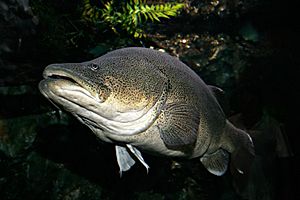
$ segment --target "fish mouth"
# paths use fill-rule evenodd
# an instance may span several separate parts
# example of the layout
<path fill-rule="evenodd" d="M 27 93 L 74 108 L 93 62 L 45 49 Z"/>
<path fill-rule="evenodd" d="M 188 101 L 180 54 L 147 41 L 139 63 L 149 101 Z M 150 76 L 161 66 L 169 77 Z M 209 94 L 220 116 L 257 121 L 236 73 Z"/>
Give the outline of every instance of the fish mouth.
<path fill-rule="evenodd" d="M 97 95 L 86 89 L 88 84 L 83 81 L 84 80 L 76 76 L 70 71 L 66 68 L 65 68 L 61 65 L 57 64 L 53 64 L 48 66 L 47 66 L 43 73 L 44 80 L 42 80 L 39 84 L 39 88 L 42 94 L 48 98 L 55 98 L 59 97 L 68 99 L 72 101 L 73 100 L 75 100 L 71 98 L 70 99 L 68 94 L 74 94 L 70 96 L 74 96 L 77 95 L 80 97 L 84 98 L 84 97 L 92 99 L 99 103 L 101 103 L 102 102 Z"/>
<path fill-rule="evenodd" d="M 84 88 L 89 86 L 82 80 L 67 69 L 62 65 L 53 64 L 46 67 L 43 73 L 44 78 L 39 84 L 39 89 L 43 96 L 45 96 L 53 105 L 59 109 L 63 108 L 65 110 L 73 114 L 77 118 L 84 123 L 95 128 L 100 128 L 96 122 L 99 117 L 99 113 L 96 112 L 102 102 L 88 90 Z"/>
<path fill-rule="evenodd" d="M 43 96 L 45 96 L 56 108 L 60 109 L 62 108 L 67 111 L 72 113 L 76 117 L 81 119 L 86 118 L 90 118 L 87 116 L 96 116 L 98 106 L 99 106 L 102 101 L 90 91 L 85 88 L 89 86 L 79 77 L 73 74 L 69 69 L 64 67 L 64 65 L 53 64 L 46 67 L 43 73 L 44 78 L 39 84 L 39 89 Z"/>

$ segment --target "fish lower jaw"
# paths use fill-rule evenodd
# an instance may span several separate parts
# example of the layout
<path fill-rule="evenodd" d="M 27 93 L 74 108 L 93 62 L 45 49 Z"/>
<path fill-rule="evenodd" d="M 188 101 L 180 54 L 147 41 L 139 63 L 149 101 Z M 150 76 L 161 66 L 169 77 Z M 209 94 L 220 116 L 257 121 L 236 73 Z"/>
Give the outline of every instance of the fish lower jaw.
<path fill-rule="evenodd" d="M 85 116 L 94 122 L 101 128 L 106 132 L 116 136 L 127 136 L 140 134 L 148 129 L 153 125 L 157 118 L 158 112 L 156 111 L 158 104 L 147 111 L 142 115 L 136 119 L 136 118 L 131 112 L 130 115 L 126 115 L 126 113 L 123 114 L 128 117 L 126 122 L 124 117 L 123 120 L 119 121 L 113 118 L 112 119 L 108 118 L 105 117 L 99 114 L 100 113 L 91 112 L 87 114 L 86 111 L 82 112 L 80 115 Z"/>

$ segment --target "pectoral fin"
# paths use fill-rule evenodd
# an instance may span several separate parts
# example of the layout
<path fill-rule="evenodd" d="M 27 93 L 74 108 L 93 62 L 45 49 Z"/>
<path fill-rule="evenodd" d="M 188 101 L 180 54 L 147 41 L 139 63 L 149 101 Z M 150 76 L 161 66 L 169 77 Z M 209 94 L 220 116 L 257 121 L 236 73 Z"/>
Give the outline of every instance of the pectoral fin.
<path fill-rule="evenodd" d="M 219 176 L 223 175 L 226 171 L 228 167 L 229 157 L 229 153 L 222 149 L 220 149 L 215 152 L 211 154 L 207 155 L 206 153 L 202 158 L 201 156 L 200 160 L 207 170 L 211 173 L 215 175 Z"/>
<path fill-rule="evenodd" d="M 160 125 L 158 126 L 160 131 L 160 136 L 168 148 L 172 149 L 184 146 L 195 143 L 198 133 L 198 129 L 200 121 L 200 117 L 196 109 L 189 105 L 185 104 L 173 104 L 166 106 L 163 110 L 163 119 Z"/>
<path fill-rule="evenodd" d="M 120 146 L 116 145 L 115 147 L 117 160 L 120 170 L 120 176 L 122 176 L 122 172 L 124 171 L 128 171 L 135 163 L 135 161 L 131 156 L 127 150 L 127 148 L 125 147 Z"/>

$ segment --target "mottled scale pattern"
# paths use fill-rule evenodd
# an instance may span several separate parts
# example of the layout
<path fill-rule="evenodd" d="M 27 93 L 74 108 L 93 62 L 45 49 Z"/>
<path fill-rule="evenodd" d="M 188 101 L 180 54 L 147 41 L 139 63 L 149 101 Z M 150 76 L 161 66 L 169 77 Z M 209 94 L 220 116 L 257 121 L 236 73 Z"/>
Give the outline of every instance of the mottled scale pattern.
<path fill-rule="evenodd" d="M 104 84 L 111 89 L 114 99 L 122 106 L 126 107 L 126 110 L 139 110 L 147 106 L 150 107 L 157 101 L 163 90 L 164 84 L 167 81 L 163 74 L 153 66 L 146 62 L 141 62 L 145 60 L 143 60 L 130 57 L 111 56 L 106 56 L 110 54 L 108 54 L 95 60 L 91 61 L 100 65 L 99 69 L 97 73 L 100 73 Z"/>
<path fill-rule="evenodd" d="M 200 116 L 200 125 L 199 130 L 207 130 L 204 132 L 200 132 L 204 137 L 208 137 L 204 135 L 212 132 L 215 138 L 221 133 L 225 123 L 225 116 L 215 98 L 211 93 L 206 84 L 201 80 L 197 74 L 179 60 L 167 54 L 153 50 L 144 48 L 137 48 L 126 48 L 113 51 L 103 56 L 104 58 L 115 57 L 127 59 L 129 63 L 135 60 L 139 61 L 137 68 L 139 68 L 147 62 L 147 67 L 157 69 L 163 74 L 170 83 L 171 90 L 168 95 L 167 104 L 171 104 L 179 102 L 184 102 L 193 105 L 199 114 Z M 155 77 L 154 81 L 152 77 L 148 77 L 145 85 L 151 85 L 157 83 L 160 77 Z"/>
<path fill-rule="evenodd" d="M 194 128 L 198 130 L 198 137 L 195 145 L 197 150 L 196 154 L 200 155 L 204 153 L 210 144 L 210 140 L 219 140 L 225 124 L 225 116 L 217 101 L 204 82 L 199 77 L 199 76 L 179 60 L 167 54 L 153 50 L 144 48 L 132 48 L 126 48 L 113 51 L 101 57 L 104 58 L 110 58 L 114 57 L 119 59 L 126 60 L 130 63 L 137 63 L 135 65 L 138 71 L 145 65 L 152 70 L 159 70 L 161 76 L 147 77 L 145 82 L 143 83 L 145 86 L 154 85 L 162 78 L 168 81 L 170 90 L 169 90 L 166 102 L 167 105 L 182 103 L 193 106 L 193 110 L 198 114 L 197 118 L 199 119 L 198 127 Z M 164 118 L 164 110 L 162 110 L 162 116 L 159 116 L 157 123 L 161 125 Z M 143 76 L 147 76 L 147 74 L 142 74 Z"/>

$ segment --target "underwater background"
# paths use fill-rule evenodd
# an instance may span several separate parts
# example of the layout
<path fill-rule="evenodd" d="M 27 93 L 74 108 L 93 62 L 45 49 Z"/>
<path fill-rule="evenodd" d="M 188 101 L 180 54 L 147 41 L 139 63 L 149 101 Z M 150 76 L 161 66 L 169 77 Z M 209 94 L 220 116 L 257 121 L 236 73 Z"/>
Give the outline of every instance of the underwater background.
<path fill-rule="evenodd" d="M 165 200 L 178 199 L 182 200 L 195 199 L 203 200 L 276 199 L 300 199 L 300 173 L 299 116 L 299 88 L 300 84 L 299 71 L 299 23 L 293 22 L 297 19 L 298 9 L 292 1 L 283 2 L 278 0 L 132 0 L 124 1 L 106 0 L 0 0 L 0 200 L 28 199 L 49 200 L 138 199 Z M 254 140 L 256 157 L 252 166 L 252 171 L 247 180 L 236 178 L 229 171 L 222 177 L 213 176 L 203 167 L 198 158 L 190 160 L 165 158 L 144 154 L 144 158 L 151 167 L 149 173 L 140 165 L 136 165 L 120 178 L 113 145 L 102 142 L 87 128 L 66 112 L 58 110 L 39 93 L 38 86 L 44 67 L 51 63 L 81 62 L 100 56 L 111 50 L 130 46 L 141 46 L 166 52 L 177 57 L 189 66 L 208 84 L 222 88 L 225 92 L 217 97 L 226 115 L 237 127 L 247 130 Z"/>

